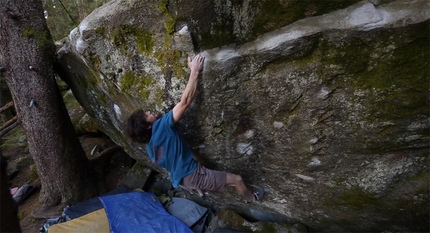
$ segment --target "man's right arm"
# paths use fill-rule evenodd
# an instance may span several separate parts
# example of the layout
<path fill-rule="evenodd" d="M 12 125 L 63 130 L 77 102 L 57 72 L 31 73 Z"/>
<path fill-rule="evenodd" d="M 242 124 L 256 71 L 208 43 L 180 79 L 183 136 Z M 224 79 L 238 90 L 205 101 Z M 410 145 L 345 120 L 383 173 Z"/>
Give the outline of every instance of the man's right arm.
<path fill-rule="evenodd" d="M 173 122 L 175 123 L 179 121 L 182 117 L 186 109 L 190 106 L 194 99 L 195 98 L 198 81 L 198 77 L 203 66 L 204 61 L 204 57 L 198 55 L 192 59 L 188 58 L 188 64 L 191 71 L 189 79 L 180 101 L 173 109 Z"/>

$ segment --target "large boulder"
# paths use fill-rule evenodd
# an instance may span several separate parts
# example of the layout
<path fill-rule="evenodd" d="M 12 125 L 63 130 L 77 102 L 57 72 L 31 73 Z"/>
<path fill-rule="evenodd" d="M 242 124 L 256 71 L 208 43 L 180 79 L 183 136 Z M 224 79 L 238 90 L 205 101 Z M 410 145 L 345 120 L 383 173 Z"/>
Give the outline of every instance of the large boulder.
<path fill-rule="evenodd" d="M 266 187 L 267 193 L 262 203 L 245 205 L 232 190 L 211 194 L 212 201 L 222 206 L 229 206 L 261 221 L 301 222 L 316 231 L 429 231 L 429 161 L 428 157 L 429 127 L 429 1 L 279 1 L 267 0 L 257 4 L 246 1 L 201 1 L 180 0 L 160 1 L 114 0 L 95 10 L 74 29 L 58 54 L 64 78 L 89 115 L 95 119 L 98 127 L 137 160 L 159 170 L 148 160 L 144 145 L 131 142 L 125 135 L 124 124 L 130 113 L 139 108 L 166 112 L 177 103 L 186 84 L 188 72 L 186 58 L 198 51 L 206 57 L 204 70 L 200 80 L 198 96 L 182 121 L 180 130 L 200 161 L 208 167 L 241 174 L 250 185 Z"/>

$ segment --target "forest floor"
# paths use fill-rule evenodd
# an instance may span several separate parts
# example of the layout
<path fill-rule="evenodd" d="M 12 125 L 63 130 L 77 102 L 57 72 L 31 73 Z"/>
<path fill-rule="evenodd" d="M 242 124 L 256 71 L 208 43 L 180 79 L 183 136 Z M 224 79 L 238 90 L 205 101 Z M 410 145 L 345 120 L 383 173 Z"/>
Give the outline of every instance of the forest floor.
<path fill-rule="evenodd" d="M 48 218 L 60 217 L 63 210 L 62 207 L 56 207 L 49 209 L 41 209 L 39 203 L 39 196 L 41 185 L 40 179 L 38 178 L 34 163 L 29 153 L 25 135 L 21 126 L 18 126 L 7 134 L 1 140 L 2 144 L 1 148 L 3 156 L 7 158 L 8 162 L 9 184 L 9 188 L 20 187 L 26 184 L 37 187 L 36 191 L 34 192 L 22 202 L 18 206 L 18 217 L 22 232 L 27 233 L 39 232 L 44 221 Z M 116 188 L 118 183 L 127 173 L 129 168 L 123 164 L 108 163 L 103 167 L 104 177 L 104 187 L 106 192 L 110 191 Z M 88 132 L 81 135 L 79 139 L 87 157 L 91 158 L 91 152 L 95 146 L 99 145 L 101 147 L 108 148 L 116 145 L 105 135 L 97 131 L 96 133 L 92 132 Z M 69 113 L 73 124 L 79 122 L 86 113 L 73 98 L 72 100 L 73 103 L 68 105 Z"/>
<path fill-rule="evenodd" d="M 15 166 L 21 162 L 20 168 L 16 176 L 9 180 L 9 188 L 20 187 L 25 184 L 37 186 L 37 190 L 22 202 L 18 206 L 18 217 L 20 221 L 21 229 L 23 233 L 31 233 L 38 232 L 46 218 L 55 217 L 60 217 L 62 210 L 54 209 L 54 211 L 50 211 L 43 213 L 38 212 L 39 204 L 39 196 L 41 184 L 40 180 L 34 170 L 33 161 L 30 156 L 26 147 L 22 148 L 16 147 L 18 148 L 10 148 L 2 151 L 3 155 L 8 159 L 8 168 Z M 84 135 L 79 138 L 84 149 L 88 157 L 90 157 L 91 150 L 97 145 L 102 145 L 108 143 L 113 144 L 107 137 L 97 137 L 86 135 Z M 127 169 L 117 169 L 110 167 L 110 169 L 105 177 L 105 186 L 107 190 L 116 188 L 117 184 L 127 173 Z"/>
<path fill-rule="evenodd" d="M 22 232 L 29 233 L 39 232 L 44 222 L 48 218 L 60 217 L 64 207 L 56 207 L 49 209 L 43 208 L 39 204 L 39 197 L 41 185 L 33 159 L 29 152 L 25 134 L 23 128 L 19 125 L 2 137 L 0 141 L 1 153 L 8 161 L 7 169 L 9 177 L 9 188 L 20 187 L 26 184 L 37 187 L 36 191 L 34 192 L 18 205 L 18 217 Z M 91 160 L 97 157 L 102 153 L 94 156 L 90 154 L 95 146 L 99 145 L 101 149 L 106 149 L 117 146 L 108 137 L 99 131 L 92 120 L 88 120 L 84 121 L 86 113 L 73 96 L 72 92 L 66 90 L 63 95 L 72 123 L 79 134 L 79 139 L 87 157 Z M 103 172 L 102 181 L 98 182 L 104 182 L 104 191 L 108 192 L 116 188 L 119 181 L 123 179 L 132 165 L 130 161 L 132 159 L 121 150 L 120 157 L 121 162 L 109 163 L 105 163 L 101 160 Z"/>

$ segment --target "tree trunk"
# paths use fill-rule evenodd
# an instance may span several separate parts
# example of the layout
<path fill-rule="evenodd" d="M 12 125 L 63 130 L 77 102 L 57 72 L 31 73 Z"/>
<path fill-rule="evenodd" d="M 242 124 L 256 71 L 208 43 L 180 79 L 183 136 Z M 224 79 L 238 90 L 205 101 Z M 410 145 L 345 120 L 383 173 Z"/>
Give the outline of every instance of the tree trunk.
<path fill-rule="evenodd" d="M 98 194 L 94 172 L 77 137 L 54 77 L 53 64 L 55 47 L 45 21 L 41 0 L 0 0 L 0 66 L 11 92 L 17 113 L 26 134 L 30 153 L 34 159 L 41 183 L 40 203 L 45 206 L 52 206 L 82 201 Z"/>

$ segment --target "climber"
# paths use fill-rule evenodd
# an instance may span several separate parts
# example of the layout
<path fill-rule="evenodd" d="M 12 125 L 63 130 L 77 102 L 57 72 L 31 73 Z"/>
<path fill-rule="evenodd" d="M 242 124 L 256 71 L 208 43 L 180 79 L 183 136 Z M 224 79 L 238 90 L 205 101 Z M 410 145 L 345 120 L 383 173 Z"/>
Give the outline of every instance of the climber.
<path fill-rule="evenodd" d="M 164 115 L 145 112 L 140 109 L 135 111 L 127 120 L 126 133 L 133 140 L 140 143 L 146 143 L 146 149 L 150 158 L 159 166 L 164 168 L 169 172 L 172 183 L 175 188 L 181 185 L 198 191 L 199 195 L 203 197 L 202 190 L 217 191 L 221 189 L 225 186 L 232 186 L 244 199 L 248 203 L 260 200 L 264 194 L 264 189 L 260 188 L 254 193 L 249 190 L 243 181 L 241 176 L 221 171 L 211 170 L 194 160 L 192 152 L 180 135 L 175 125 L 183 116 L 185 111 L 191 104 L 195 98 L 199 74 L 203 67 L 205 57 L 198 55 L 192 59 L 188 57 L 188 65 L 191 71 L 189 79 L 181 98 L 180 102 L 170 111 Z"/>

